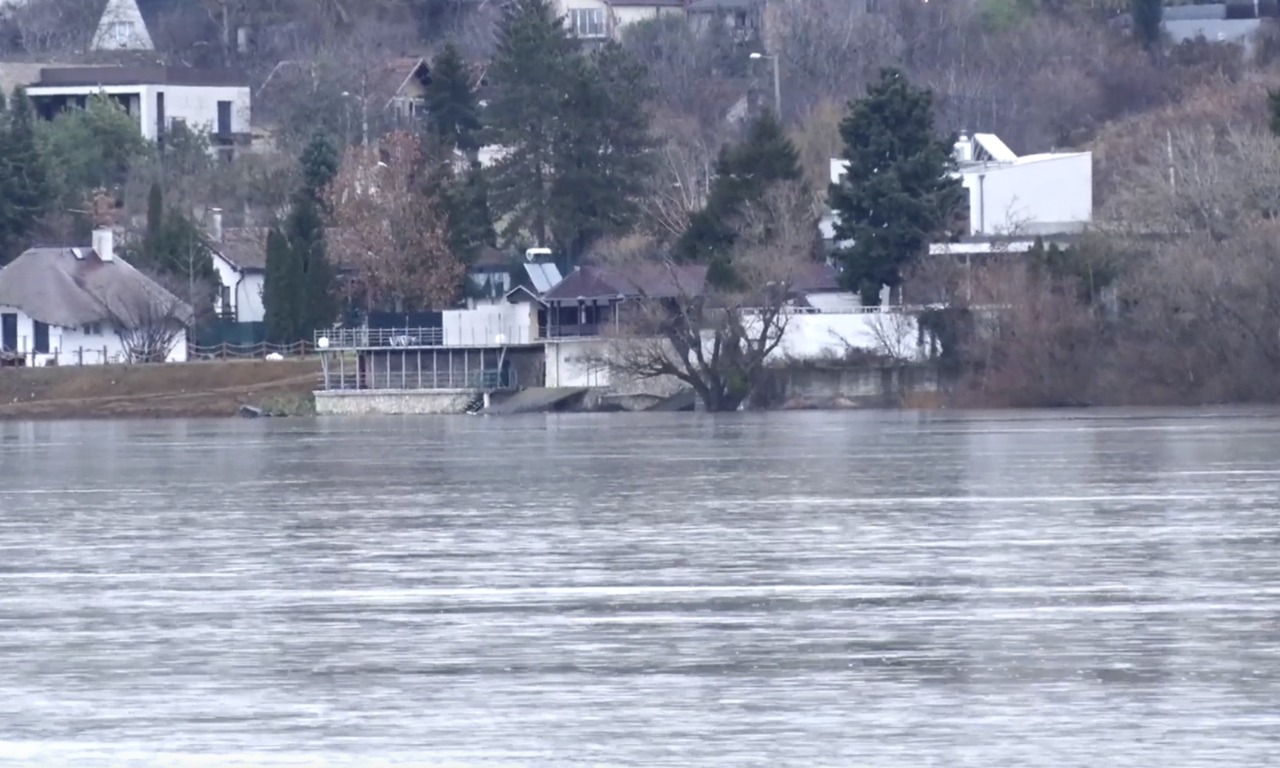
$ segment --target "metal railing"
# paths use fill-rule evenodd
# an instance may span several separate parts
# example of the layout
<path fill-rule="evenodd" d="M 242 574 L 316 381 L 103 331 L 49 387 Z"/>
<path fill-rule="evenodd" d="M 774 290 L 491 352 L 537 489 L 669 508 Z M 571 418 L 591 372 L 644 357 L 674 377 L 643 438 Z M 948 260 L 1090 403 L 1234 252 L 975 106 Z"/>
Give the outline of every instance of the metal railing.
<path fill-rule="evenodd" d="M 328 391 L 359 390 L 407 391 L 450 390 L 465 390 L 488 391 L 518 388 L 518 377 L 515 369 L 476 371 L 436 371 L 424 369 L 418 370 L 389 370 L 371 369 L 360 371 L 354 368 L 338 370 L 331 367 L 323 376 L 323 388 Z"/>
<path fill-rule="evenodd" d="M 342 328 L 319 330 L 314 333 L 314 342 L 317 347 L 333 350 L 372 349 L 405 349 L 443 347 L 498 347 L 516 344 L 528 344 L 532 342 L 530 327 L 491 326 L 444 329 L 440 327 L 380 328 Z"/>
<path fill-rule="evenodd" d="M 605 327 L 612 327 L 604 324 L 590 323 L 586 324 L 556 325 L 543 325 L 539 327 L 539 337 L 544 338 L 568 338 L 591 337 L 600 336 Z"/>

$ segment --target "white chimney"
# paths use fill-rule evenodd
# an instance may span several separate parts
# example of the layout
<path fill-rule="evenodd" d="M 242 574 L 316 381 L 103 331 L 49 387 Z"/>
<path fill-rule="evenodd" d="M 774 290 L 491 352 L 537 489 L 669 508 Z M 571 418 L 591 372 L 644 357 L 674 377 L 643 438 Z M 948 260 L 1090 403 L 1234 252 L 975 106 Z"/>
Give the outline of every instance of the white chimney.
<path fill-rule="evenodd" d="M 110 263 L 114 261 L 114 234 L 113 230 L 107 227 L 100 227 L 93 230 L 92 241 L 93 249 L 102 262 Z"/>
<path fill-rule="evenodd" d="M 216 207 L 211 209 L 212 217 L 212 238 L 214 243 L 223 243 L 223 217 L 221 208 Z"/>
<path fill-rule="evenodd" d="M 972 141 L 967 132 L 961 132 L 955 145 L 953 153 L 956 161 L 960 163 L 969 162 L 973 161 L 973 148 Z"/>

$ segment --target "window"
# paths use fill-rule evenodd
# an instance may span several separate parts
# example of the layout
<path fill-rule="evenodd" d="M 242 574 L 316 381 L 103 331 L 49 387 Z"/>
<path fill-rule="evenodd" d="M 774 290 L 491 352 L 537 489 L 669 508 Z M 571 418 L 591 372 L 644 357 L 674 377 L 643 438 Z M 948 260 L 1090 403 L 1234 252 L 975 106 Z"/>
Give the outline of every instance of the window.
<path fill-rule="evenodd" d="M 116 46 L 121 47 L 129 46 L 134 37 L 134 23 L 131 21 L 113 21 L 108 26 L 105 37 Z"/>
<path fill-rule="evenodd" d="M 101 323 L 94 323 L 85 324 L 82 328 L 82 330 L 85 335 L 96 336 L 102 335 L 102 327 Z"/>
<path fill-rule="evenodd" d="M 217 117 L 216 132 L 221 137 L 229 137 L 232 132 L 232 101 L 217 101 Z"/>
<path fill-rule="evenodd" d="M 48 354 L 50 350 L 50 342 L 49 325 L 43 322 L 36 320 L 33 324 L 34 347 L 33 352 L 40 354 Z"/>
<path fill-rule="evenodd" d="M 234 315 L 234 308 L 231 301 L 231 286 L 220 286 L 220 312 L 225 316 L 229 317 Z"/>
<path fill-rule="evenodd" d="M 589 38 L 605 37 L 604 9 L 595 9 L 570 9 L 569 18 L 573 34 L 578 37 Z"/>

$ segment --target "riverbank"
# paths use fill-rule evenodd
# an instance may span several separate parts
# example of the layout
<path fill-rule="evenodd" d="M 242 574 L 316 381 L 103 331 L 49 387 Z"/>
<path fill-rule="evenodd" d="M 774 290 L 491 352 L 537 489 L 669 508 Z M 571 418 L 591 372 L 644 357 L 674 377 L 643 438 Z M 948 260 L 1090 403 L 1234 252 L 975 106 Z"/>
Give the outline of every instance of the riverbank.
<path fill-rule="evenodd" d="M 235 416 L 243 405 L 250 405 L 275 415 L 304 415 L 314 412 L 312 392 L 321 385 L 321 365 L 317 359 L 275 361 L 245 360 L 192 362 L 168 365 L 126 365 L 0 369 L 0 419 L 186 418 Z"/>

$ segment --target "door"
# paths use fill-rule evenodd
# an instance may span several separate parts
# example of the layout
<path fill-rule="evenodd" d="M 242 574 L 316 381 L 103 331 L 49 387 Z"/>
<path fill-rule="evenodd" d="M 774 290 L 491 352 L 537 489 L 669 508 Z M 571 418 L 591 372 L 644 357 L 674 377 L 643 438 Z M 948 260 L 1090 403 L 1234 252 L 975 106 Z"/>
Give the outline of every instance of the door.
<path fill-rule="evenodd" d="M 221 137 L 230 137 L 232 130 L 232 102 L 228 101 L 217 101 L 217 134 Z"/>
<path fill-rule="evenodd" d="M 17 351 L 18 343 L 18 318 L 16 313 L 5 313 L 0 316 L 0 347 L 5 351 L 13 352 Z"/>
<path fill-rule="evenodd" d="M 50 354 L 50 329 L 49 325 L 43 322 L 33 320 L 33 352 L 40 354 Z"/>
<path fill-rule="evenodd" d="M 165 94 L 162 92 L 157 92 L 155 98 L 156 126 L 156 135 L 162 146 L 166 130 L 165 99 Z"/>

